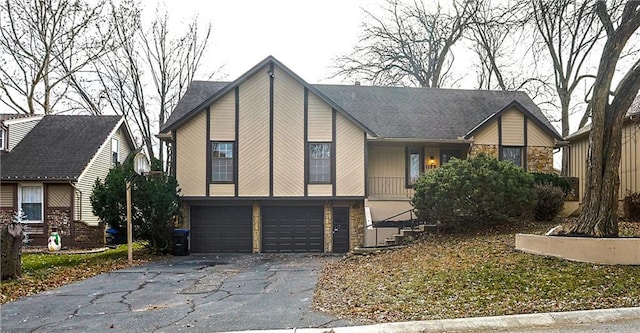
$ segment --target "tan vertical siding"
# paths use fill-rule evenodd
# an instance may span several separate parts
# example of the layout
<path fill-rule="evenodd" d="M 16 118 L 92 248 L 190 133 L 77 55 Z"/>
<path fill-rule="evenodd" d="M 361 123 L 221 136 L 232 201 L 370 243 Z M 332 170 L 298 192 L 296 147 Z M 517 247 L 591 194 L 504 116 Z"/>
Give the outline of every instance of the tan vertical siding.
<path fill-rule="evenodd" d="M 523 113 L 515 109 L 510 109 L 502 114 L 502 145 L 524 146 L 524 117 Z"/>
<path fill-rule="evenodd" d="M 14 207 L 14 194 L 15 186 L 11 185 L 3 185 L 1 186 L 0 187 L 0 207 Z"/>
<path fill-rule="evenodd" d="M 283 71 L 276 69 L 274 84 L 274 95 L 273 162 L 273 196 L 304 196 L 304 87 Z"/>
<path fill-rule="evenodd" d="M 499 143 L 497 120 L 493 120 L 489 123 L 479 130 L 474 134 L 473 140 L 475 144 L 498 145 Z"/>
<path fill-rule="evenodd" d="M 235 184 L 210 184 L 209 186 L 210 196 L 234 196 L 235 194 Z"/>
<path fill-rule="evenodd" d="M 588 137 L 583 137 L 585 138 L 572 142 L 571 141 L 570 152 L 570 160 L 569 175 L 573 177 L 579 177 L 579 200 L 582 201 L 584 196 L 585 184 L 585 180 L 587 161 L 587 156 L 589 147 L 588 142 Z"/>
<path fill-rule="evenodd" d="M 308 141 L 313 142 L 330 142 L 332 139 L 332 108 L 321 100 L 321 99 L 312 93 L 309 93 L 308 98 Z"/>
<path fill-rule="evenodd" d="M 331 184 L 309 184 L 307 190 L 308 197 L 309 196 L 332 196 L 333 194 L 333 185 Z"/>
<path fill-rule="evenodd" d="M 640 127 L 632 122 L 627 122 L 622 131 L 622 153 L 620 165 L 620 189 L 619 193 L 620 199 L 623 199 L 627 192 L 627 191 L 640 192 Z"/>
<path fill-rule="evenodd" d="M 336 114 L 336 196 L 364 196 L 364 150 L 365 148 L 363 131 L 346 118 L 340 114 Z"/>
<path fill-rule="evenodd" d="M 177 129 L 177 140 L 176 159 L 177 163 L 176 172 L 178 183 L 184 196 L 205 196 L 206 176 L 206 113 L 202 112 Z"/>
<path fill-rule="evenodd" d="M 527 140 L 528 146 L 549 147 L 554 147 L 554 138 L 549 135 L 536 124 L 532 121 L 530 119 L 527 123 L 527 136 L 528 136 Z"/>
<path fill-rule="evenodd" d="M 228 93 L 213 104 L 210 108 L 210 139 L 217 141 L 235 141 L 235 94 L 233 91 Z"/>
<path fill-rule="evenodd" d="M 405 147 L 401 146 L 368 146 L 368 160 L 367 164 L 368 168 L 368 177 L 398 177 L 405 178 Z"/>
<path fill-rule="evenodd" d="M 47 201 L 48 207 L 71 207 L 71 187 L 68 185 L 48 185 L 47 188 L 48 194 Z"/>
<path fill-rule="evenodd" d="M 41 118 L 36 119 L 27 121 L 21 121 L 17 123 L 8 125 L 8 132 L 7 149 L 10 151 L 37 125 Z"/>
<path fill-rule="evenodd" d="M 252 77 L 240 85 L 239 91 L 240 107 L 239 111 L 238 174 L 239 196 L 269 196 L 269 162 L 270 136 L 269 129 L 270 125 L 269 102 L 269 78 L 266 68 L 259 71 Z"/>

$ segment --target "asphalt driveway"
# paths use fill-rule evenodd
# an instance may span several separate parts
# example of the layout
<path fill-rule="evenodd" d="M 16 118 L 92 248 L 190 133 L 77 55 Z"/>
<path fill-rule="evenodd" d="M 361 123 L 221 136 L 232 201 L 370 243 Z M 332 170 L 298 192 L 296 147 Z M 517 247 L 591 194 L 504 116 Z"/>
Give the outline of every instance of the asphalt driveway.
<path fill-rule="evenodd" d="M 351 323 L 312 311 L 310 307 L 317 279 L 324 262 L 338 260 L 339 257 L 307 254 L 271 255 L 239 255 L 235 254 L 205 255 L 193 255 L 182 257 L 172 257 L 166 260 L 105 274 L 3 305 L 1 309 L 1 332 L 40 332 L 63 331 L 88 332 L 221 332 L 228 331 L 306 327 L 333 327 L 350 325 Z"/>

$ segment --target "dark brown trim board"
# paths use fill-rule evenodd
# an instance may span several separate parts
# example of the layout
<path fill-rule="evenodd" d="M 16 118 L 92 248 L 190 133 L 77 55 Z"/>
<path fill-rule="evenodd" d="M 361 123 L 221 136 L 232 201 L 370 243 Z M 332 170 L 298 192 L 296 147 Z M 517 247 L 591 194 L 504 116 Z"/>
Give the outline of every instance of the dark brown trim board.
<path fill-rule="evenodd" d="M 305 86 L 304 90 L 303 113 L 303 127 L 304 161 L 304 197 L 308 197 L 308 187 L 309 175 L 308 177 L 309 169 L 309 164 L 308 129 L 308 90 Z"/>
<path fill-rule="evenodd" d="M 212 158 L 211 152 L 212 144 L 211 146 L 210 135 L 211 126 L 210 121 L 210 108 L 206 108 L 206 125 L 205 144 L 206 150 L 205 154 L 206 158 L 206 185 L 205 192 L 207 197 L 210 196 L 210 186 L 208 185 L 212 183 L 211 175 L 212 169 L 211 157 Z"/>
<path fill-rule="evenodd" d="M 331 152 L 332 156 L 331 161 L 331 172 L 332 194 L 335 198 L 336 194 L 336 172 L 337 174 L 336 165 L 336 158 L 337 158 L 336 154 L 337 148 L 336 150 L 337 127 L 336 125 L 337 121 L 337 117 L 336 110 L 332 108 L 332 143 Z"/>
<path fill-rule="evenodd" d="M 240 107 L 239 96 L 240 90 L 239 92 L 240 87 L 236 86 L 234 90 L 235 96 L 235 118 L 234 122 L 235 128 L 235 137 L 234 154 L 236 161 L 234 165 L 234 171 L 235 187 L 234 194 L 237 198 L 239 194 L 239 174 L 238 170 L 239 160 L 239 114 Z"/>

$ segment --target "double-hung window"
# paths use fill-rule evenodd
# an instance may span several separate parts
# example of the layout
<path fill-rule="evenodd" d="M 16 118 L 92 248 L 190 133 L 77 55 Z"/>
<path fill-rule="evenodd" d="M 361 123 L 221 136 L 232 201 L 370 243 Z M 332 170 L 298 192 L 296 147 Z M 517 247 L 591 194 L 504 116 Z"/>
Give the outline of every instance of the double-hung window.
<path fill-rule="evenodd" d="M 5 137 L 6 133 L 5 129 L 0 127 L 0 150 L 6 150 L 6 141 Z"/>
<path fill-rule="evenodd" d="M 235 163 L 234 156 L 234 142 L 211 142 L 211 182 L 216 183 L 234 183 L 234 167 Z"/>
<path fill-rule="evenodd" d="M 42 222 L 42 217 L 43 187 L 40 185 L 22 185 L 20 187 L 19 206 L 24 214 L 26 215 L 26 222 Z"/>
<path fill-rule="evenodd" d="M 515 147 L 503 146 L 501 150 L 501 160 L 510 161 L 516 165 L 517 166 L 522 167 L 523 163 L 522 162 L 522 147 Z"/>
<path fill-rule="evenodd" d="M 331 183 L 332 179 L 331 160 L 331 143 L 309 143 L 309 183 Z"/>
<path fill-rule="evenodd" d="M 119 163 L 119 140 L 115 138 L 112 138 L 111 143 L 111 153 L 112 151 L 111 158 L 111 163 L 113 167 Z"/>

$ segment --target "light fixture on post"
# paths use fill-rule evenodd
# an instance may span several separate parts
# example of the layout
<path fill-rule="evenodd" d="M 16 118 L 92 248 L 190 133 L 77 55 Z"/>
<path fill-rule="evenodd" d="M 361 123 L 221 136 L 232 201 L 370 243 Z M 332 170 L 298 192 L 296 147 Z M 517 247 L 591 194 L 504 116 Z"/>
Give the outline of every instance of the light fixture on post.
<path fill-rule="evenodd" d="M 136 173 L 126 181 L 126 190 L 127 212 L 127 233 L 128 255 L 128 261 L 129 265 L 133 265 L 132 237 L 132 194 L 131 194 L 133 182 L 137 176 L 142 176 L 150 172 L 150 165 L 148 160 L 145 154 L 139 151 L 134 157 L 134 170 Z"/>

